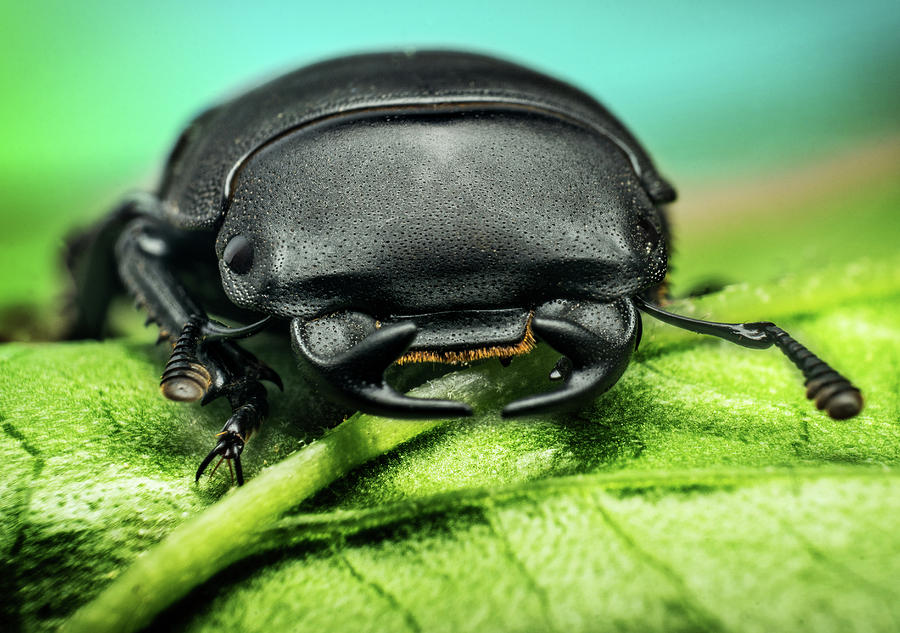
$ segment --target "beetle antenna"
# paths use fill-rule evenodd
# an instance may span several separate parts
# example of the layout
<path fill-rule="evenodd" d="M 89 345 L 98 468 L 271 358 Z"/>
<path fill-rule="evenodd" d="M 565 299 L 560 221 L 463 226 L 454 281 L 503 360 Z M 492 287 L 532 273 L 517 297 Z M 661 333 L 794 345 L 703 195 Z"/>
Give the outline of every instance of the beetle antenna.
<path fill-rule="evenodd" d="M 842 375 L 772 322 L 757 322 L 733 324 L 704 321 L 670 313 L 640 297 L 634 297 L 634 302 L 643 311 L 667 323 L 696 333 L 713 335 L 746 347 L 762 349 L 775 345 L 800 369 L 806 380 L 807 398 L 815 400 L 817 408 L 824 409 L 832 419 L 844 420 L 855 416 L 864 408 L 861 391 Z"/>
<path fill-rule="evenodd" d="M 777 346 L 802 372 L 806 380 L 805 384 L 807 388 L 806 397 L 814 400 L 818 409 L 825 409 L 832 418 L 840 420 L 854 417 L 863 409 L 863 400 L 860 390 L 842 375 L 776 325 L 770 323 L 766 328 L 767 333 Z"/>
<path fill-rule="evenodd" d="M 190 402 L 202 398 L 207 392 L 211 383 L 210 373 L 200 361 L 197 356 L 202 334 L 202 318 L 198 316 L 192 316 L 185 325 L 174 346 L 169 359 L 166 364 L 160 382 L 160 388 L 164 396 L 171 400 L 182 402 Z"/>
<path fill-rule="evenodd" d="M 160 388 L 164 396 L 174 401 L 189 402 L 198 400 L 210 394 L 209 390 L 212 380 L 210 372 L 198 358 L 198 351 L 202 342 L 223 340 L 247 337 L 260 331 L 269 324 L 271 317 L 268 316 L 257 322 L 243 327 L 233 328 L 214 323 L 199 315 L 193 315 L 186 322 L 174 346 L 163 372 L 160 383 Z M 271 369 L 264 367 L 261 371 L 261 378 L 271 381 L 283 389 L 279 376 Z"/>
<path fill-rule="evenodd" d="M 266 316 L 261 320 L 246 326 L 238 327 L 234 328 L 225 326 L 209 321 L 203 324 L 202 331 L 205 339 L 209 341 L 228 339 L 246 338 L 262 330 L 268 325 L 272 318 L 271 316 Z"/>

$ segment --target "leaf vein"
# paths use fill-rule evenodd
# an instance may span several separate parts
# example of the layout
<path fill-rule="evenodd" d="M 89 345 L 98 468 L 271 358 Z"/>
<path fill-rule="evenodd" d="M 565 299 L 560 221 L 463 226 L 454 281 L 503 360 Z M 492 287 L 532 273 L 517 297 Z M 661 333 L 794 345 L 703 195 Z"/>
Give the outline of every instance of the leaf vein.
<path fill-rule="evenodd" d="M 886 610 L 900 631 L 900 623 L 895 612 L 898 596 L 890 588 L 873 581 L 859 573 L 819 547 L 805 534 L 794 526 L 785 518 L 774 512 L 768 513 L 779 523 L 784 531 L 794 537 L 803 547 L 812 558 L 818 562 L 830 573 L 834 574 L 842 581 L 849 577 L 865 587 L 878 596 L 881 601 L 885 603 Z"/>
<path fill-rule="evenodd" d="M 423 629 L 411 611 L 401 603 L 397 597 L 385 587 L 375 580 L 367 577 L 358 569 L 354 566 L 340 548 L 336 546 L 334 553 L 336 557 L 345 567 L 353 578 L 370 589 L 384 600 L 397 612 L 402 616 L 408 628 L 415 633 L 422 633 Z"/>
<path fill-rule="evenodd" d="M 516 552 L 511 542 L 499 516 L 492 504 L 488 503 L 481 511 L 484 520 L 490 531 L 501 545 L 501 550 L 505 558 L 521 573 L 532 592 L 537 596 L 541 609 L 542 616 L 547 626 L 547 630 L 559 630 L 555 626 L 550 599 L 544 587 L 540 585 Z"/>
<path fill-rule="evenodd" d="M 596 506 L 604 521 L 617 537 L 642 561 L 662 574 L 672 585 L 676 590 L 686 613 L 693 618 L 699 630 L 714 632 L 724 632 L 728 630 L 722 621 L 713 613 L 707 609 L 691 591 L 683 576 L 679 574 L 667 563 L 639 545 L 637 541 L 625 528 L 622 524 L 615 520 L 607 507 L 597 497 Z"/>

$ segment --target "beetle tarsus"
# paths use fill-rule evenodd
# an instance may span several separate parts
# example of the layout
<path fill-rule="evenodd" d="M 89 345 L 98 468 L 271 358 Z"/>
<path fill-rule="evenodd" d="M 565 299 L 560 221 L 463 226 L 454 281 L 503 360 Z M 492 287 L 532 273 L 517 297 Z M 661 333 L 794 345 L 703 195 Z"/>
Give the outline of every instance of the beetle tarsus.
<path fill-rule="evenodd" d="M 241 455 L 248 440 L 259 426 L 263 418 L 267 408 L 265 401 L 265 389 L 257 383 L 253 385 L 247 385 L 247 391 L 240 394 L 233 402 L 244 401 L 236 407 L 232 415 L 226 423 L 221 432 L 217 434 L 218 441 L 214 447 L 204 459 L 199 466 L 194 480 L 198 482 L 203 473 L 215 457 L 219 456 L 229 462 L 229 468 L 234 460 L 234 474 L 238 485 L 242 485 L 244 481 Z M 214 475 L 215 469 L 210 475 Z"/>
<path fill-rule="evenodd" d="M 219 454 L 218 450 L 219 448 L 218 444 L 214 449 L 210 451 L 207 455 L 202 461 L 197 470 L 195 477 L 195 483 L 199 481 L 200 478 L 214 458 Z M 218 466 L 212 471 L 215 472 L 215 471 Z"/>
<path fill-rule="evenodd" d="M 259 380 L 268 380 L 283 389 L 281 380 L 277 373 L 231 340 L 206 340 L 205 325 L 209 322 L 206 317 L 195 315 L 189 318 L 176 342 L 161 381 L 161 391 L 172 400 L 193 401 L 202 398 L 201 404 L 205 405 L 219 397 L 226 395 L 234 411 L 219 434 L 217 444 L 201 463 L 196 475 L 197 481 L 217 454 L 229 463 L 230 473 L 234 462 L 234 471 L 239 486 L 243 483 L 243 472 L 240 457 L 247 439 L 259 426 L 268 409 L 266 391 Z"/>
<path fill-rule="evenodd" d="M 214 475 L 223 461 L 227 461 L 231 472 L 231 462 L 234 461 L 234 469 L 238 485 L 242 485 L 244 481 L 240 456 L 243 450 L 245 443 L 242 437 L 235 433 L 230 432 L 221 436 L 215 447 L 211 450 L 201 463 L 195 475 L 195 482 L 199 482 L 201 477 L 211 462 L 218 456 L 221 457 L 219 461 L 210 473 L 210 478 Z"/>

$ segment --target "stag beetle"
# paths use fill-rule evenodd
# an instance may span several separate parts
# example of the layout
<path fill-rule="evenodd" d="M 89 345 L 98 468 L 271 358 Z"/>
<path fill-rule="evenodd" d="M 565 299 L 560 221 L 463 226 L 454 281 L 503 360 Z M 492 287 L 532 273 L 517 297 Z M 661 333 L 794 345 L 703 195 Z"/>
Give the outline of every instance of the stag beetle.
<path fill-rule="evenodd" d="M 243 480 L 239 455 L 268 410 L 263 379 L 282 386 L 277 374 L 234 341 L 274 324 L 287 327 L 303 373 L 333 399 L 349 407 L 394 418 L 448 418 L 472 414 L 464 402 L 406 397 L 386 383 L 383 373 L 391 364 L 430 361 L 456 363 L 496 357 L 502 362 L 529 351 L 540 338 L 563 356 L 549 374 L 563 386 L 506 405 L 504 417 L 537 414 L 576 404 L 608 390 L 622 374 L 641 336 L 640 310 L 676 326 L 757 349 L 777 345 L 805 373 L 809 397 L 836 419 L 852 417 L 862 409 L 860 390 L 770 322 L 727 324 L 700 321 L 669 313 L 658 306 L 667 270 L 669 236 L 664 207 L 677 195 L 632 134 L 595 99 L 568 84 L 508 62 L 469 53 L 436 51 L 356 55 L 301 68 L 203 113 L 185 130 L 172 152 L 156 194 L 133 195 L 103 221 L 71 241 L 68 260 L 77 286 L 73 335 L 99 337 L 110 298 L 123 284 L 174 348 L 161 379 L 162 395 L 181 402 L 226 397 L 234 410 L 197 472 L 197 479 L 216 456 L 234 463 L 239 485 Z M 255 323 L 233 329 L 211 319 L 206 311 Z"/>

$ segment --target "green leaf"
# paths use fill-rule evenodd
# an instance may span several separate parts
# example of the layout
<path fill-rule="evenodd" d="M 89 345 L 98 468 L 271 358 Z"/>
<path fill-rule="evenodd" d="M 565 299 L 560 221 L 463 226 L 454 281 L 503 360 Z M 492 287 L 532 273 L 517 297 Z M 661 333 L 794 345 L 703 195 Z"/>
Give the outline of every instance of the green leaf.
<path fill-rule="evenodd" d="M 204 409 L 165 402 L 155 387 L 166 353 L 139 339 L 104 342 L 0 346 L 0 460 L 0 543 L 5 621 L 28 631 L 50 630 L 67 621 L 67 630 L 133 630 L 149 622 L 171 630 L 561 630 L 777 630 L 894 631 L 900 624 L 897 582 L 900 577 L 900 427 L 900 256 L 873 247 L 871 259 L 843 257 L 770 282 L 733 285 L 713 295 L 675 305 L 677 311 L 728 320 L 772 319 L 853 379 L 864 391 L 868 408 L 847 423 L 829 420 L 805 399 L 797 370 L 777 352 L 748 350 L 646 321 L 644 341 L 618 385 L 580 412 L 525 421 L 500 420 L 501 405 L 545 382 L 556 355 L 543 347 L 504 370 L 494 361 L 432 380 L 419 393 L 470 400 L 478 413 L 472 420 L 414 424 L 357 415 L 327 432 L 339 420 L 305 390 L 279 340 L 263 341 L 258 351 L 286 377 L 286 394 L 273 394 L 273 415 L 245 452 L 249 484 L 229 492 L 226 476 L 192 484 L 193 472 L 228 413 L 222 402 Z M 760 241 L 760 258 L 785 247 Z M 869 242 L 895 240 L 887 231 Z"/>

